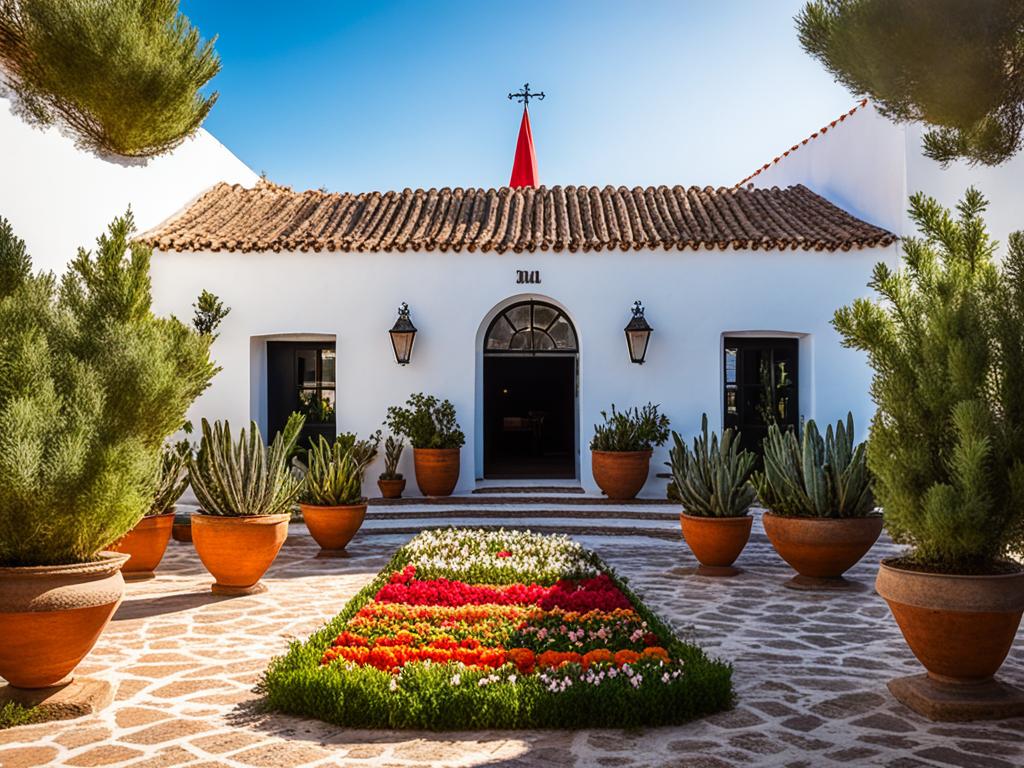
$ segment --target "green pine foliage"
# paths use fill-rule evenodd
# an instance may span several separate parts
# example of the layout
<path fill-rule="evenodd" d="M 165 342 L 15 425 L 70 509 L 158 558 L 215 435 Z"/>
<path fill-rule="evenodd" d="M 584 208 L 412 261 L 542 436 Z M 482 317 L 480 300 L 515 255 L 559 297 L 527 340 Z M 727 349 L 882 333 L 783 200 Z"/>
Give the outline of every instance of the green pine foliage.
<path fill-rule="evenodd" d="M 138 522 L 154 501 L 162 445 L 182 425 L 188 407 L 218 372 L 209 355 L 210 341 L 177 319 L 156 317 L 152 314 L 149 269 L 151 250 L 129 240 L 135 228 L 130 214 L 115 220 L 98 240 L 95 253 L 81 249 L 59 284 L 51 273 L 32 274 L 30 258 L 6 221 L 0 218 L 0 566 L 48 565 L 89 561 Z"/>
<path fill-rule="evenodd" d="M 414 448 L 425 449 L 444 449 L 459 448 L 464 445 L 465 437 L 456 420 L 456 411 L 454 405 L 448 400 L 439 401 L 435 396 L 427 396 L 422 393 L 411 394 L 405 406 L 392 406 L 387 409 L 387 425 L 394 434 L 407 437 Z"/>
<path fill-rule="evenodd" d="M 594 433 L 590 446 L 591 450 L 615 452 L 631 452 L 652 450 L 654 446 L 661 446 L 668 440 L 670 421 L 666 415 L 660 413 L 658 405 L 649 403 L 643 407 L 629 408 L 624 411 L 617 411 L 615 405 L 611 405 L 611 413 L 601 411 L 603 424 L 594 425 Z"/>
<path fill-rule="evenodd" d="M 1024 551 L 1024 343 L 1024 235 L 1014 234 L 1001 267 L 992 262 L 996 244 L 989 239 L 982 216 L 987 203 L 979 192 L 970 188 L 958 206 L 956 218 L 931 198 L 919 194 L 912 196 L 910 213 L 922 236 L 903 240 L 903 267 L 896 271 L 879 262 L 869 284 L 882 300 L 860 299 L 836 312 L 833 322 L 847 346 L 866 351 L 874 373 L 871 392 L 877 407 L 867 453 L 868 465 L 875 478 L 875 496 L 883 508 L 887 529 L 896 541 L 914 546 L 912 558 L 926 567 L 956 573 L 990 572 L 1001 559 Z"/>
<path fill-rule="evenodd" d="M 801 46 L 856 96 L 869 96 L 881 113 L 898 122 L 919 121 L 931 126 L 925 135 L 925 154 L 943 164 L 958 159 L 989 165 L 1002 163 L 1020 151 L 1024 122 L 1024 4 L 1019 0 L 810 0 L 795 19 Z"/>
<path fill-rule="evenodd" d="M 0 0 L 0 65 L 6 70 L 8 83 L 20 99 L 30 120 L 43 125 L 59 123 L 70 129 L 82 145 L 99 152 L 131 157 L 150 157 L 169 151 L 196 132 L 217 99 L 217 92 L 205 95 L 199 91 L 217 74 L 221 66 L 211 41 L 205 42 L 178 9 L 178 0 Z"/>
<path fill-rule="evenodd" d="M 670 498 L 681 502 L 687 514 L 702 517 L 744 517 L 755 500 L 755 492 L 750 482 L 756 463 L 755 454 L 739 448 L 740 433 L 730 428 L 724 430 L 721 441 L 713 432 L 709 440 L 707 415 L 703 413 L 701 434 L 694 438 L 692 453 L 678 434 L 674 432 L 669 464 L 673 479 L 670 488 Z"/>
<path fill-rule="evenodd" d="M 340 439 L 330 442 L 321 435 L 308 452 L 308 468 L 306 472 L 301 497 L 304 503 L 321 506 L 341 506 L 358 504 L 362 498 L 362 481 L 366 461 L 359 448 L 360 442 L 353 439 L 352 443 Z"/>
<path fill-rule="evenodd" d="M 852 412 L 848 414 L 846 424 L 839 420 L 834 429 L 830 424 L 823 439 L 814 420 L 809 420 L 804 427 L 802 438 L 798 439 L 793 429 L 782 431 L 777 424 L 770 425 L 768 435 L 764 441 L 764 471 L 753 474 L 752 482 L 762 503 L 773 513 L 785 516 L 833 518 L 852 518 L 869 516 L 875 510 L 871 476 L 867 466 L 866 443 L 855 444 Z"/>

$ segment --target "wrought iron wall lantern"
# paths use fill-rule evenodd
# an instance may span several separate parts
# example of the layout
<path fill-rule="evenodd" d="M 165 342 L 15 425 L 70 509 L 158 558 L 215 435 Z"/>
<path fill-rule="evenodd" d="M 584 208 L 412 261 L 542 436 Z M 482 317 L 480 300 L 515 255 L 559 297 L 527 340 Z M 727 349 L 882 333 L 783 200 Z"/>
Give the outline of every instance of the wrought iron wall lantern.
<path fill-rule="evenodd" d="M 638 299 L 634 304 L 632 310 L 632 317 L 624 330 L 631 362 L 640 365 L 644 363 L 650 336 L 653 330 L 644 317 L 644 308 Z"/>
<path fill-rule="evenodd" d="M 414 342 L 417 331 L 411 320 L 408 304 L 403 302 L 398 311 L 398 318 L 389 332 L 395 355 L 396 361 L 399 365 L 406 365 L 410 362 Z"/>

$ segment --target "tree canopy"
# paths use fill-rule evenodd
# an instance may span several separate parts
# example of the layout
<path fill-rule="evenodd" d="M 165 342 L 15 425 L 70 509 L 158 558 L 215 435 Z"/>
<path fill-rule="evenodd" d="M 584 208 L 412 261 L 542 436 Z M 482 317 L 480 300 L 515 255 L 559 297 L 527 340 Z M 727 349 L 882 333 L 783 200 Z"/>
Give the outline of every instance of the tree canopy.
<path fill-rule="evenodd" d="M 216 92 L 205 95 L 199 92 L 221 68 L 211 40 L 205 42 L 178 9 L 178 0 L 0 0 L 0 73 L 17 96 L 29 121 L 44 125 L 60 123 L 71 131 L 83 146 L 101 153 L 132 157 L 148 157 L 168 152 L 197 130 L 218 98 Z"/>
<path fill-rule="evenodd" d="M 810 0 L 795 19 L 801 46 L 855 95 L 870 98 L 882 114 L 896 121 L 921 121 L 929 126 L 924 139 L 924 154 L 944 164 L 962 158 L 973 164 L 996 165 L 1012 157 L 1021 147 L 1024 124 L 1024 0 Z"/>

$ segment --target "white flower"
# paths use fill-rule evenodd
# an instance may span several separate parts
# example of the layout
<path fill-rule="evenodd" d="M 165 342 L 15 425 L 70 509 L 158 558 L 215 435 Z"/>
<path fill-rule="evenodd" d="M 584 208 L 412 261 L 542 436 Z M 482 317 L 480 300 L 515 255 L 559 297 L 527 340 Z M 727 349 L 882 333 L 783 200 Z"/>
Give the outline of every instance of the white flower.
<path fill-rule="evenodd" d="M 398 681 L 397 679 L 393 677 L 390 682 L 389 685 L 389 689 L 392 691 L 396 691 L 398 688 Z"/>
<path fill-rule="evenodd" d="M 455 674 L 451 679 L 451 685 L 455 686 L 459 685 L 461 681 L 461 677 L 459 674 Z"/>
<path fill-rule="evenodd" d="M 515 674 L 511 674 L 508 678 L 508 682 L 514 684 L 516 683 L 517 677 Z"/>

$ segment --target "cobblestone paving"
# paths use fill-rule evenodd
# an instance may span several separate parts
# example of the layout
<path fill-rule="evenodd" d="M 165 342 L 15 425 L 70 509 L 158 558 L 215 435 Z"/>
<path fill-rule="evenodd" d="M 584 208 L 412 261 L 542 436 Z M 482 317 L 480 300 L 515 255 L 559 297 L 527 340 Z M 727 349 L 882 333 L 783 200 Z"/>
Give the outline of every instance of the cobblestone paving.
<path fill-rule="evenodd" d="M 314 560 L 316 546 L 300 526 L 295 526 L 267 580 L 269 593 L 227 600 L 208 593 L 209 579 L 190 546 L 173 542 L 156 580 L 128 585 L 124 605 L 78 672 L 118 682 L 116 702 L 102 713 L 77 720 L 0 730 L 0 766 L 280 766 L 685 766 L 696 768 L 755 766 L 855 766 L 1008 768 L 1024 765 L 1024 719 L 982 724 L 932 724 L 900 706 L 886 691 L 888 678 L 919 671 L 882 602 L 871 589 L 875 562 L 893 549 L 880 543 L 851 575 L 864 586 L 856 593 L 822 595 L 791 591 L 780 586 L 790 575 L 755 524 L 755 533 L 739 564 L 746 570 L 735 579 L 709 580 L 686 573 L 696 563 L 683 543 L 637 537 L 581 536 L 583 543 L 598 550 L 656 610 L 709 651 L 733 662 L 737 702 L 735 709 L 685 726 L 632 731 L 423 733 L 346 730 L 314 721 L 258 713 L 253 686 L 270 657 L 282 652 L 291 638 L 305 638 L 372 577 L 406 536 L 357 537 L 348 559 Z M 1001 672 L 1005 681 L 1024 687 L 1024 637 L 1018 636 L 1017 647 Z"/>

